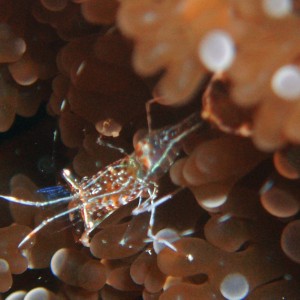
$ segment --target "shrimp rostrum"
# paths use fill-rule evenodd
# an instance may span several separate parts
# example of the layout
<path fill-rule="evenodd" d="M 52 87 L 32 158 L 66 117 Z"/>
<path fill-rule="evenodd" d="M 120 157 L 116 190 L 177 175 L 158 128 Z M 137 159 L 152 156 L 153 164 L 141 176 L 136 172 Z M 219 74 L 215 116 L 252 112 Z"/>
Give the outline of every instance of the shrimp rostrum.
<path fill-rule="evenodd" d="M 165 197 L 156 201 L 158 193 L 158 180 L 169 170 L 170 166 L 174 163 L 182 148 L 183 143 L 187 137 L 201 127 L 202 123 L 199 113 L 195 113 L 190 116 L 179 123 L 169 127 L 151 131 L 135 145 L 135 149 L 133 153 L 125 156 L 100 170 L 94 175 L 90 177 L 86 176 L 79 180 L 71 174 L 70 170 L 66 169 L 62 170 L 62 175 L 68 185 L 68 189 L 62 186 L 47 187 L 37 191 L 47 196 L 47 200 L 39 202 L 35 202 L 16 198 L 9 196 L 0 196 L 6 200 L 24 205 L 40 207 L 50 206 L 55 204 L 68 203 L 68 208 L 64 211 L 53 216 L 45 220 L 39 225 L 27 236 L 22 241 L 18 247 L 23 247 L 38 232 L 48 224 L 64 216 L 69 215 L 71 221 L 79 217 L 83 222 L 83 227 L 80 238 L 80 242 L 85 246 L 89 246 L 90 236 L 91 232 L 95 229 L 109 216 L 121 207 L 137 199 L 139 203 L 133 214 L 137 214 L 147 211 L 151 211 L 151 214 L 148 235 L 150 239 L 153 237 L 152 230 L 155 208 L 158 204 L 167 200 L 170 196 Z"/>

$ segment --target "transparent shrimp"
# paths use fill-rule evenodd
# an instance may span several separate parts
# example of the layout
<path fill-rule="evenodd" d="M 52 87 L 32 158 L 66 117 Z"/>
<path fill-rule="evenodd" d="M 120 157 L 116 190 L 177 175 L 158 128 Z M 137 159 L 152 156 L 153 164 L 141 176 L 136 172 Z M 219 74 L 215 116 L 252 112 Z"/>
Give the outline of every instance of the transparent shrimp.
<path fill-rule="evenodd" d="M 68 185 L 68 189 L 62 186 L 48 187 L 37 191 L 46 196 L 47 200 L 40 202 L 34 202 L 9 196 L 0 196 L 6 200 L 28 206 L 43 207 L 58 204 L 68 203 L 68 209 L 45 220 L 39 225 L 27 236 L 22 241 L 19 245 L 20 249 L 31 240 L 33 236 L 48 224 L 68 214 L 71 221 L 82 220 L 83 229 L 77 229 L 80 234 L 80 241 L 84 246 L 89 246 L 90 237 L 90 233 L 96 228 L 109 216 L 119 208 L 138 198 L 139 204 L 132 214 L 139 214 L 147 211 L 151 211 L 150 222 L 148 232 L 148 238 L 153 239 L 152 229 L 154 221 L 155 207 L 171 198 L 172 194 L 166 196 L 154 203 L 158 193 L 158 181 L 164 173 L 168 171 L 170 167 L 175 161 L 181 150 L 184 141 L 190 134 L 200 128 L 203 122 L 200 118 L 200 113 L 196 112 L 176 125 L 156 130 L 149 130 L 148 134 L 135 145 L 135 149 L 133 153 L 125 156 L 121 159 L 105 167 L 94 175 L 90 177 L 84 177 L 80 180 L 71 174 L 70 170 L 64 168 L 62 175 Z"/>

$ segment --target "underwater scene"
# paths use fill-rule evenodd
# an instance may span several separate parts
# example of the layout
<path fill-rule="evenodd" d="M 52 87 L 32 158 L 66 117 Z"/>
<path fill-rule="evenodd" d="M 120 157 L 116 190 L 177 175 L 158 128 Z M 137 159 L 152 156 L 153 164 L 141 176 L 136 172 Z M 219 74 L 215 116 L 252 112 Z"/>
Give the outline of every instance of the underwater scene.
<path fill-rule="evenodd" d="M 4 0 L 0 1 L 0 300 L 230 300 L 300 300 L 300 14 L 300 0 Z"/>

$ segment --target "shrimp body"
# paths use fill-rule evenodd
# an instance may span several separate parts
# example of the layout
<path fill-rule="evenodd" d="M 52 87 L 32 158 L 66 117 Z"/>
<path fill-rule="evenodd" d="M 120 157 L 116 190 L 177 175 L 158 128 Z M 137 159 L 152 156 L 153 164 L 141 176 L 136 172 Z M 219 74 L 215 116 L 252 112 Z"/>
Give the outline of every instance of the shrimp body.
<path fill-rule="evenodd" d="M 64 216 L 69 215 L 70 220 L 75 224 L 75 232 L 82 244 L 89 247 L 90 233 L 97 227 L 109 216 L 118 209 L 132 201 L 139 199 L 139 207 L 142 200 L 144 208 L 156 199 L 158 191 L 158 180 L 167 172 L 178 156 L 185 140 L 190 134 L 198 129 L 202 126 L 202 121 L 199 113 L 195 113 L 176 125 L 149 132 L 147 136 L 142 139 L 136 144 L 134 152 L 111 164 L 103 168 L 94 175 L 90 177 L 84 177 L 80 180 L 74 178 L 70 171 L 66 169 L 63 170 L 62 175 L 69 186 L 70 193 L 62 186 L 44 188 L 37 191 L 51 198 L 42 202 L 34 202 L 7 196 L 0 196 L 9 201 L 25 205 L 42 207 L 54 204 L 68 202 L 68 209 L 52 217 L 45 220 L 39 225 L 20 243 L 19 247 L 21 247 L 27 242 L 39 231 L 48 224 L 53 221 Z M 59 198 L 54 198 L 56 194 L 64 196 Z M 151 218 L 154 219 L 154 211 Z"/>

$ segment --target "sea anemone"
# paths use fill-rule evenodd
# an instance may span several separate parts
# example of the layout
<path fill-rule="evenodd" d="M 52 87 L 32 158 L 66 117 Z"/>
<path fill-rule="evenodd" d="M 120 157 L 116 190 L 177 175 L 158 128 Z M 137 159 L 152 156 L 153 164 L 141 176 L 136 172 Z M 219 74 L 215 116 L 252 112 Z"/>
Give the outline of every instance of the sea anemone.
<path fill-rule="evenodd" d="M 29 206 L 1 200 L 0 243 L 0 292 L 3 299 L 155 299 L 299 299 L 299 280 L 300 201 L 299 197 L 300 151 L 299 119 L 300 77 L 298 43 L 299 9 L 297 1 L 285 0 L 222 1 L 186 0 L 60 0 L 0 0 L 0 125 L 1 137 L 0 160 L 1 194 L 31 202 Z M 202 123 L 183 143 L 181 156 L 171 167 L 169 172 L 157 182 L 159 193 L 157 200 L 170 199 L 155 208 L 155 217 L 149 220 L 149 213 L 136 213 L 142 206 L 135 201 L 119 207 L 92 232 L 84 246 L 79 242 L 82 231 L 82 210 L 58 219 L 59 214 L 79 204 L 74 202 L 39 208 L 40 203 L 53 196 L 43 193 L 43 186 L 65 185 L 59 171 L 66 167 L 75 174 L 74 180 L 84 180 L 132 152 L 140 139 L 159 128 L 170 128 L 195 111 Z M 19 243 L 37 226 L 55 215 L 55 219 L 29 238 L 29 242 L 18 248 Z M 101 184 L 108 184 L 103 177 Z"/>

